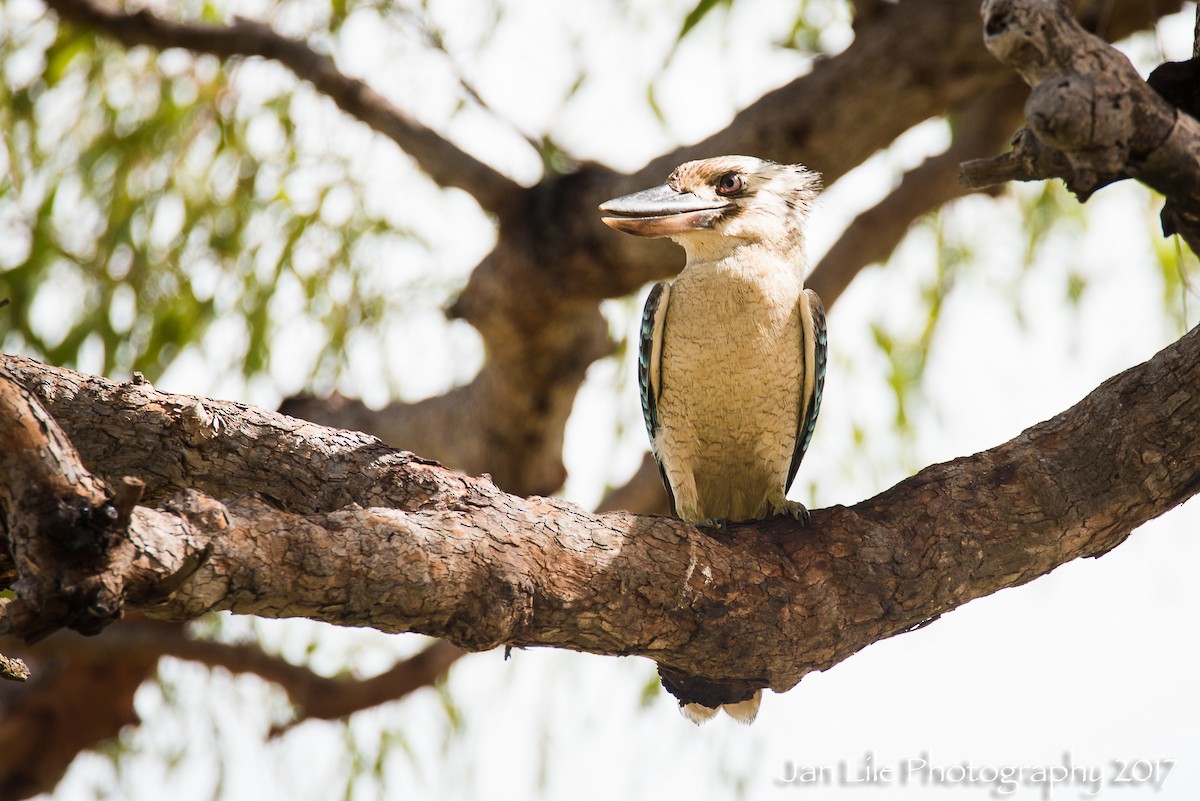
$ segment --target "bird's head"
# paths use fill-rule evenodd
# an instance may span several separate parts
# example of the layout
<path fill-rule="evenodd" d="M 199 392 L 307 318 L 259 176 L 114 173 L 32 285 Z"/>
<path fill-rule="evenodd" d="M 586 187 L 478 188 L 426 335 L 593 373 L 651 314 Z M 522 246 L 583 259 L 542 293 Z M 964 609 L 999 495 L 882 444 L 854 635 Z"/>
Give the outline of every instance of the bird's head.
<path fill-rule="evenodd" d="M 762 244 L 784 253 L 803 248 L 803 225 L 819 186 L 819 176 L 801 165 L 786 165 L 746 156 L 722 156 L 682 164 L 673 171 L 665 184 L 604 202 L 599 208 L 605 215 L 601 221 L 617 230 L 644 237 L 669 237 L 691 251 L 698 247 L 727 249 L 743 242 Z"/>

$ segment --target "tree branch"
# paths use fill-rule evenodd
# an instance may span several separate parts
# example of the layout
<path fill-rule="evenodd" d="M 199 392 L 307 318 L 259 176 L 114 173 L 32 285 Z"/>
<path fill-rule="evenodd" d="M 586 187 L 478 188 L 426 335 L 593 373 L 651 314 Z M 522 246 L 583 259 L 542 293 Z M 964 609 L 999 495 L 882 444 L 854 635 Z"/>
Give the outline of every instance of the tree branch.
<path fill-rule="evenodd" d="M 390 466 L 418 457 L 386 447 L 374 437 L 352 431 L 330 429 L 240 403 L 159 392 L 146 382 L 121 382 L 46 365 L 24 357 L 0 354 L 0 367 L 24 386 L 66 432 L 87 466 L 111 484 L 128 475 L 144 481 L 146 500 L 157 502 L 191 489 L 225 499 L 264 490 L 281 509 L 302 513 L 336 510 L 350 504 L 418 509 L 425 495 L 419 488 L 391 483 Z M 183 454 L 181 459 L 145 458 L 150 454 Z M 268 491 L 262 488 L 266 476 L 275 476 Z"/>
<path fill-rule="evenodd" d="M 154 542 L 171 559 L 125 559 L 117 583 L 159 589 L 126 597 L 126 604 L 161 619 L 186 620 L 216 608 L 269 616 L 304 616 L 341 624 L 431 634 L 470 650 L 509 646 L 551 646 L 599 653 L 643 655 L 692 674 L 786 690 L 812 670 L 825 669 L 876 640 L 901 632 L 969 600 L 1034 578 L 1075 557 L 1100 555 L 1120 543 L 1135 527 L 1177 505 L 1200 489 L 1200 330 L 1192 332 L 1145 363 L 1111 379 L 1073 408 L 996 448 L 931 468 L 856 506 L 816 511 L 810 530 L 781 519 L 716 531 L 696 529 L 678 520 L 622 514 L 592 515 L 560 500 L 506 496 L 485 479 L 471 479 L 419 460 L 397 459 L 384 480 L 420 502 L 407 510 L 357 507 L 305 515 L 284 512 L 256 497 L 223 502 L 191 492 L 156 510 L 135 508 L 127 546 L 139 551 Z M 208 554 L 182 581 L 177 565 L 188 551 Z M 148 462 L 186 458 L 186 453 L 147 455 Z M 258 476 L 263 491 L 288 478 Z M 227 465 L 239 469 L 233 445 Z M 276 426 L 298 425 L 280 417 Z"/>
<path fill-rule="evenodd" d="M 393 140 L 402 150 L 409 154 L 434 181 L 443 186 L 460 188 L 472 195 L 484 209 L 497 214 L 513 202 L 523 188 L 403 113 L 365 83 L 342 73 L 330 57 L 317 52 L 303 42 L 282 36 L 263 23 L 239 17 L 229 26 L 174 22 L 157 17 L 145 9 L 132 13 L 101 7 L 85 0 L 47 0 L 47 4 L 66 20 L 113 37 L 126 46 L 147 45 L 160 49 L 177 47 L 218 56 L 223 59 L 240 56 L 258 56 L 280 62 L 331 99 L 348 114 Z"/>
<path fill-rule="evenodd" d="M 1017 71 L 1032 88 L 1025 108 L 1028 125 L 1015 141 L 1013 151 L 993 160 L 963 165 L 963 181 L 976 188 L 998 180 L 1040 180 L 1050 176 L 1060 177 L 1082 201 L 1110 182 L 1132 177 L 1154 188 L 1169 199 L 1163 215 L 1164 234 L 1180 233 L 1194 251 L 1200 252 L 1200 170 L 1196 170 L 1196 155 L 1200 150 L 1200 122 L 1174 109 L 1143 81 L 1124 55 L 1082 28 L 1060 4 L 1022 0 L 985 0 L 982 10 L 987 47 L 1001 60 Z"/>
<path fill-rule="evenodd" d="M 283 688 L 294 706 L 294 717 L 272 733 L 277 734 L 306 720 L 343 718 L 357 711 L 402 698 L 420 688 L 434 684 L 465 651 L 439 640 L 376 676 L 364 679 L 342 677 L 328 678 L 264 652 L 258 644 L 231 644 L 192 638 L 183 624 L 149 620 L 136 615 L 106 629 L 99 637 L 83 637 L 62 631 L 22 650 L 34 666 L 35 676 L 28 686 L 0 686 L 0 800 L 25 798 L 52 790 L 81 750 L 93 748 L 118 735 L 122 728 L 138 722 L 133 695 L 142 683 L 153 678 L 161 656 L 172 656 L 239 673 L 252 673 Z M 0 638 L 6 650 L 17 643 L 10 638 Z"/>
<path fill-rule="evenodd" d="M 140 660 L 154 660 L 163 656 L 170 656 L 228 670 L 233 673 L 249 673 L 280 686 L 289 696 L 296 713 L 288 728 L 309 719 L 339 719 L 358 711 L 402 698 L 418 689 L 432 685 L 466 652 L 444 641 L 436 641 L 382 673 L 366 679 L 321 676 L 310 669 L 265 652 L 258 643 L 226 643 L 192 637 L 178 624 L 141 619 L 112 627 L 101 637 L 84 640 L 70 635 L 54 636 L 40 643 L 31 653 L 42 658 L 55 655 L 74 656 L 83 650 L 95 657 L 101 653 Z"/>
<path fill-rule="evenodd" d="M 808 278 L 806 284 L 817 292 L 827 307 L 836 300 L 860 270 L 872 264 L 884 261 L 901 242 L 916 219 L 941 207 L 949 202 L 978 190 L 964 185 L 958 180 L 959 166 L 963 161 L 995 153 L 1003 144 L 1006 134 L 1021 119 L 1021 104 L 1026 92 L 1019 84 L 1011 83 L 990 90 L 967 102 L 959 115 L 952 143 L 946 151 L 930 158 L 904 175 L 899 185 L 877 205 L 859 215 L 846 229 Z"/>
<path fill-rule="evenodd" d="M 114 659 L 112 654 L 83 652 L 70 659 L 53 659 L 36 662 L 34 676 L 28 685 L 0 684 L 0 798 L 6 801 L 26 798 L 51 791 L 81 751 L 96 747 L 102 742 L 117 735 L 122 728 L 139 722 L 134 707 L 135 692 L 153 674 L 158 658 L 129 654 Z M 53 636 L 35 648 L 58 639 Z"/>

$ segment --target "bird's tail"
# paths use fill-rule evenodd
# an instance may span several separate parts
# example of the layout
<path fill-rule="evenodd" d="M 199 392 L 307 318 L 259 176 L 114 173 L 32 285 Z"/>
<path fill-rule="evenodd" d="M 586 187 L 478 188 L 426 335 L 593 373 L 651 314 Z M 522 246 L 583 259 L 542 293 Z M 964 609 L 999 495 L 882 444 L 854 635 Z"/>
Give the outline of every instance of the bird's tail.
<path fill-rule="evenodd" d="M 735 703 L 723 704 L 719 708 L 712 708 L 696 703 L 681 704 L 680 709 L 682 714 L 690 721 L 698 725 L 708 721 L 716 715 L 719 710 L 723 710 L 734 720 L 745 725 L 751 724 L 757 716 L 761 702 L 762 694 L 761 689 L 748 700 Z"/>

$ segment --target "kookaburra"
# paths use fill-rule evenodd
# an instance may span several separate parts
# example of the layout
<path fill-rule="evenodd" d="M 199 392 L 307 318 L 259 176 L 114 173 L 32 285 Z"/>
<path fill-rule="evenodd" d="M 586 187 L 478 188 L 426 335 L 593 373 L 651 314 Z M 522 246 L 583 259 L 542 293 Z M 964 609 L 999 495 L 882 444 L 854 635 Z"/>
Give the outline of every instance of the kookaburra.
<path fill-rule="evenodd" d="M 826 364 L 826 327 L 822 304 L 814 291 L 803 288 L 806 267 L 804 225 L 818 187 L 819 176 L 800 165 L 784 165 L 746 156 L 725 156 L 681 164 L 663 185 L 611 200 L 599 206 L 606 224 L 622 232 L 648 237 L 669 237 L 686 250 L 686 265 L 675 281 L 656 284 L 647 299 L 640 330 L 639 381 L 644 418 L 674 513 L 688 522 L 711 525 L 787 514 L 806 522 L 806 507 L 785 497 L 811 439 L 821 401 Z M 709 683 L 703 698 L 691 697 L 668 681 L 668 672 L 661 669 L 666 687 L 677 695 L 685 716 L 698 723 L 713 717 L 718 705 L 741 722 L 753 721 L 762 693 L 737 687 L 724 694 L 720 683 Z"/>

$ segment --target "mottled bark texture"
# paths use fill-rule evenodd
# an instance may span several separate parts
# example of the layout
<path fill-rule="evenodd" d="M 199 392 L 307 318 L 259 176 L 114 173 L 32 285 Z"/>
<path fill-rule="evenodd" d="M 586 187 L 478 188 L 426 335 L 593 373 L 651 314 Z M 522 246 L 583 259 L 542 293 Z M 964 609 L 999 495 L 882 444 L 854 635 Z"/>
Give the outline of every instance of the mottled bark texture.
<path fill-rule="evenodd" d="M 604 654 L 643 655 L 688 673 L 784 691 L 812 670 L 826 669 L 872 642 L 899 633 L 971 599 L 1030 580 L 1073 558 L 1099 555 L 1116 546 L 1137 526 L 1186 500 L 1200 488 L 1200 332 L 1194 331 L 1147 362 L 1110 380 L 1073 408 L 996 448 L 933 467 L 858 505 L 815 511 L 809 530 L 783 519 L 702 531 L 677 520 L 620 513 L 596 515 L 555 499 L 506 495 L 485 478 L 473 478 L 377 445 L 371 460 L 379 478 L 367 497 L 395 496 L 393 505 L 297 513 L 256 495 L 224 500 L 192 490 L 131 510 L 125 536 L 108 547 L 127 556 L 115 561 L 98 548 L 81 550 L 96 559 L 89 569 L 130 608 L 159 619 L 186 620 L 216 609 L 274 617 L 291 616 L 434 635 L 469 650 L 509 646 L 550 646 Z M 57 565 L 31 564 L 21 557 L 54 531 L 10 525 L 6 536 L 27 542 L 13 550 L 19 578 L 8 621 L 17 633 L 75 621 L 37 617 L 48 605 L 28 595 L 53 589 Z M 289 484 L 290 469 L 282 464 L 266 475 L 239 455 L 257 429 L 238 422 L 246 407 L 206 400 L 215 417 L 231 422 L 214 441 L 225 451 L 225 471 L 236 485 L 254 474 L 262 489 Z M 271 413 L 255 412 L 275 433 L 302 428 L 324 444 L 338 435 Z M 165 416 L 178 395 L 159 399 L 142 386 L 151 401 L 142 413 Z M 143 462 L 186 461 L 185 451 L 142 453 Z M 57 371 L 47 371 L 35 393 L 49 397 Z M 88 573 L 87 559 L 76 558 L 70 569 Z M 51 464 L 39 451 L 21 456 Z M 153 474 L 137 475 L 153 489 Z M 9 494 L 5 520 L 14 518 Z"/>
<path fill-rule="evenodd" d="M 1041 0 L 987 0 L 982 7 L 986 45 L 996 56 L 1017 71 L 1032 89 L 1024 107 L 1028 124 L 1015 136 L 1013 150 L 998 158 L 968 163 L 963 170 L 964 183 L 976 187 L 1011 180 L 1038 180 L 1060 177 L 1083 200 L 1111 182 L 1132 177 L 1161 192 L 1168 200 L 1163 213 L 1164 234 L 1180 233 L 1194 251 L 1200 252 L 1200 142 L 1200 121 L 1172 106 L 1142 79 L 1125 56 L 1082 28 L 1062 5 Z"/>

